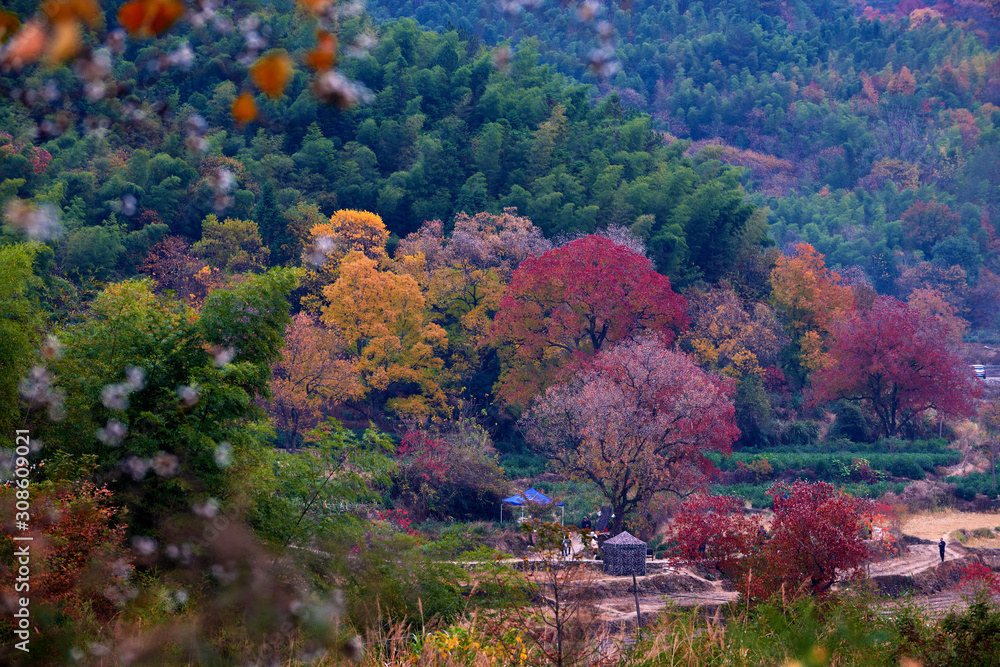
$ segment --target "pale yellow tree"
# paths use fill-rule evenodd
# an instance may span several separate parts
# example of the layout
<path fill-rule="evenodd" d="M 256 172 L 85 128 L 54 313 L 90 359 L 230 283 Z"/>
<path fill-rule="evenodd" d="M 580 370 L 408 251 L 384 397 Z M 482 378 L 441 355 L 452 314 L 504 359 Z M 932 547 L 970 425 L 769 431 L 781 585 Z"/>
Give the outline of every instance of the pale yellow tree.
<path fill-rule="evenodd" d="M 727 286 L 721 286 L 699 294 L 690 294 L 688 298 L 692 322 L 691 327 L 682 338 L 682 344 L 689 346 L 699 364 L 708 370 L 718 371 L 738 379 L 748 374 L 762 376 L 764 366 L 775 362 L 777 355 L 788 340 L 772 309 L 765 304 L 757 303 L 750 309 L 745 308 L 734 291 Z"/>
<path fill-rule="evenodd" d="M 500 215 L 481 213 L 471 216 L 461 213 L 457 215 L 452 233 L 448 238 L 444 235 L 442 222 L 438 220 L 425 222 L 419 230 L 403 239 L 396 250 L 395 258 L 399 272 L 412 276 L 421 287 L 434 320 L 448 331 L 450 344 L 449 368 L 458 376 L 475 371 L 482 361 L 481 354 L 506 287 L 514 270 L 527 257 L 544 253 L 551 245 L 529 219 L 518 215 L 516 208 L 508 208 Z"/>
<path fill-rule="evenodd" d="M 964 334 L 969 330 L 969 323 L 960 316 L 957 308 L 946 300 L 943 294 L 934 288 L 917 288 L 911 293 L 907 301 L 909 305 L 925 316 L 938 318 L 947 328 L 954 345 L 961 346 Z"/>
<path fill-rule="evenodd" d="M 209 214 L 203 222 L 201 239 L 191 247 L 193 253 L 206 259 L 212 267 L 220 269 L 227 273 L 237 273 L 262 270 L 266 267 L 270 251 L 263 244 L 257 223 L 251 220 L 243 220 L 228 218 L 221 223 L 214 214 Z"/>

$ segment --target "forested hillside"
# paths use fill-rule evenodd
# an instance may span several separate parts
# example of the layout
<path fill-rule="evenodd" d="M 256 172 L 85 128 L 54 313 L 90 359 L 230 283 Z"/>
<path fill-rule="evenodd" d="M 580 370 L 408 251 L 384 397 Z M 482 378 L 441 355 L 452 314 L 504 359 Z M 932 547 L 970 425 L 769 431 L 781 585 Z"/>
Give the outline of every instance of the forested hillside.
<path fill-rule="evenodd" d="M 639 1 L 627 4 L 529 5 L 514 3 L 372 3 L 371 13 L 378 18 L 409 16 L 438 31 L 452 26 L 487 43 L 537 44 L 543 61 L 580 80 L 593 82 L 601 99 L 616 93 L 622 105 L 650 114 L 653 129 L 695 142 L 685 150 L 748 168 L 744 179 L 758 205 L 767 207 L 772 236 L 785 251 L 802 241 L 812 244 L 836 267 L 859 267 L 880 292 L 905 297 L 912 291 L 914 270 L 943 290 L 946 279 L 923 260 L 940 267 L 961 266 L 971 293 L 951 303 L 970 312 L 979 326 L 992 326 L 997 283 L 993 269 L 980 270 L 997 249 L 997 188 L 995 111 L 1000 103 L 1000 66 L 996 58 L 997 16 L 993 4 L 904 2 L 894 5 L 779 3 L 659 3 Z"/>

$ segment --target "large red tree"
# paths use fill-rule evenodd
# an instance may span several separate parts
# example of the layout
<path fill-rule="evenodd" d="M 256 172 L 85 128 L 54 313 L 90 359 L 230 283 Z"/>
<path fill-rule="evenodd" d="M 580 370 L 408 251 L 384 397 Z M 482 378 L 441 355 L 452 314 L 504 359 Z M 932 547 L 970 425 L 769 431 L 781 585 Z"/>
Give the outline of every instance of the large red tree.
<path fill-rule="evenodd" d="M 949 347 L 949 331 L 938 317 L 922 315 L 915 309 L 893 298 L 879 296 L 870 310 L 858 313 L 833 325 L 833 341 L 823 367 L 813 377 L 814 396 L 820 400 L 846 399 L 860 403 L 870 409 L 879 422 L 885 435 L 894 436 L 926 410 L 933 409 L 951 416 L 972 416 L 974 409 L 974 399 L 982 394 L 982 386 L 966 363 Z"/>
<path fill-rule="evenodd" d="M 727 454 L 739 433 L 734 423 L 734 407 L 729 397 L 733 380 L 709 377 L 684 354 L 670 350 L 661 338 L 651 335 L 621 343 L 601 352 L 566 382 L 549 388 L 519 422 L 531 442 L 554 463 L 556 469 L 595 483 L 614 511 L 613 531 L 620 531 L 626 516 L 663 491 L 685 496 L 704 485 L 710 465 L 704 455 L 712 451 Z"/>
<path fill-rule="evenodd" d="M 669 279 L 655 272 L 649 259 L 604 237 L 588 236 L 535 257 L 527 258 L 515 272 L 500 305 L 492 332 L 492 340 L 500 349 L 504 362 L 499 395 L 510 406 L 524 406 L 543 389 L 559 379 L 567 365 L 578 365 L 596 354 L 604 347 L 644 331 L 657 332 L 669 345 L 688 324 L 685 299 L 673 292 Z"/>

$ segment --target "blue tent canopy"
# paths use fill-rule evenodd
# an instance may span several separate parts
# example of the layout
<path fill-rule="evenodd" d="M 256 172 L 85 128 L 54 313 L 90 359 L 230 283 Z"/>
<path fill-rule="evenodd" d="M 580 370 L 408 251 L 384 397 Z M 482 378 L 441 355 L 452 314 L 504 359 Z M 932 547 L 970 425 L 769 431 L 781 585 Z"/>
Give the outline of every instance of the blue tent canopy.
<path fill-rule="evenodd" d="M 516 495 L 503 499 L 502 502 L 509 505 L 518 506 L 522 506 L 529 502 L 544 505 L 551 504 L 554 500 L 541 492 L 531 488 L 523 494 Z M 559 502 L 556 506 L 563 506 L 563 502 Z"/>
<path fill-rule="evenodd" d="M 523 507 L 529 502 L 544 505 L 548 505 L 553 503 L 553 499 L 547 496 L 543 493 L 533 488 L 531 488 L 522 494 L 518 494 L 507 498 L 502 499 L 500 508 L 501 510 L 500 516 L 501 524 L 503 519 L 502 509 L 504 504 L 514 506 Z M 562 508 L 565 503 L 559 502 L 555 505 Z M 522 521 L 523 519 L 523 509 L 522 510 Z"/>

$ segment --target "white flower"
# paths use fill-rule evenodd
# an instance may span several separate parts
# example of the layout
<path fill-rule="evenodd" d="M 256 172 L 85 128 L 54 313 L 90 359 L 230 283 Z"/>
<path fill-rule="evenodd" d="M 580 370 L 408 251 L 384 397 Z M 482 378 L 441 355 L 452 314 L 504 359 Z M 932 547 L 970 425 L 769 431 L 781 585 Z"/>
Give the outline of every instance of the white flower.
<path fill-rule="evenodd" d="M 154 456 L 151 462 L 151 467 L 156 475 L 162 477 L 170 477 L 176 474 L 179 470 L 179 460 L 177 456 L 161 451 Z"/>
<path fill-rule="evenodd" d="M 129 456 L 122 464 L 122 469 L 136 481 L 142 480 L 145 476 L 149 468 L 149 461 L 135 456 Z"/>
<path fill-rule="evenodd" d="M 143 369 L 139 367 L 130 367 L 126 374 L 126 382 L 133 391 L 141 390 L 144 386 L 144 381 L 145 373 Z"/>
<path fill-rule="evenodd" d="M 128 406 L 129 385 L 125 384 L 111 384 L 103 387 L 100 398 L 103 405 L 108 408 L 114 410 L 126 410 Z"/>
<path fill-rule="evenodd" d="M 141 555 L 147 556 L 155 553 L 157 546 L 156 540 L 151 538 L 140 536 L 133 536 L 131 542 L 133 549 Z"/>
<path fill-rule="evenodd" d="M 122 441 L 128 430 L 126 425 L 111 418 L 107 423 L 105 427 L 97 430 L 96 435 L 97 439 L 109 446 L 117 446 Z"/>
<path fill-rule="evenodd" d="M 198 391 L 197 386 L 192 386 L 184 385 L 177 388 L 177 393 L 183 405 L 189 407 L 195 405 L 198 401 Z"/>
<path fill-rule="evenodd" d="M 232 450 L 230 443 L 226 442 L 222 442 L 217 445 L 214 454 L 214 460 L 218 466 L 224 468 L 230 466 L 232 462 L 232 458 L 231 454 Z"/>
<path fill-rule="evenodd" d="M 211 497 L 203 503 L 194 505 L 192 508 L 193 513 L 198 516 L 207 519 L 211 519 L 217 515 L 219 507 L 219 501 L 216 499 Z"/>

